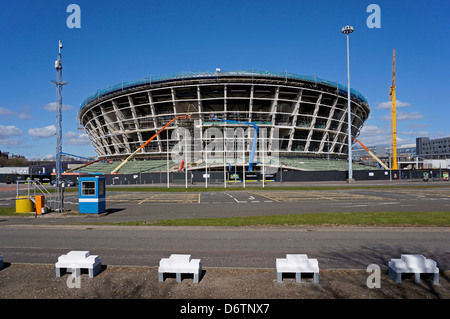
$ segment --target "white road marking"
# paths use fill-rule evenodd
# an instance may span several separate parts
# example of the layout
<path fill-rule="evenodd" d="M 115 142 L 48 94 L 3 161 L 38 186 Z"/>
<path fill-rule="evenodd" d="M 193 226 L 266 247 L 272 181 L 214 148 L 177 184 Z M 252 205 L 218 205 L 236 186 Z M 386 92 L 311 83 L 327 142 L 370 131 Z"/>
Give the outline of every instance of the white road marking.
<path fill-rule="evenodd" d="M 247 201 L 240 201 L 228 193 L 225 193 L 235 201 L 238 203 L 247 203 Z"/>

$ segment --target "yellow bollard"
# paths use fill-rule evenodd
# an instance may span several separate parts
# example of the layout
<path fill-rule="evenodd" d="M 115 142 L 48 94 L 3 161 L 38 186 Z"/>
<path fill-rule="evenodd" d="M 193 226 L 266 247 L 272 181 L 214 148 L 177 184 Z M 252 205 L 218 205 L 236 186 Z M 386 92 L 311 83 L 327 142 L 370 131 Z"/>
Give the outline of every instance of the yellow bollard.
<path fill-rule="evenodd" d="M 16 213 L 30 213 L 35 211 L 34 204 L 32 200 L 27 196 L 20 196 L 16 197 Z"/>

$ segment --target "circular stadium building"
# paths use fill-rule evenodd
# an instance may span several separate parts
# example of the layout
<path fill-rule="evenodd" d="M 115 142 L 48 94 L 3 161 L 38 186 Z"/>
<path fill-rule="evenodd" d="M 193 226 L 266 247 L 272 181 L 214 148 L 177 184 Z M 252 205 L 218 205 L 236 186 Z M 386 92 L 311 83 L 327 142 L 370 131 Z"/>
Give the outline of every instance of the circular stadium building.
<path fill-rule="evenodd" d="M 147 78 L 131 82 L 124 82 L 100 91 L 84 100 L 79 110 L 78 121 L 88 135 L 98 155 L 119 162 L 133 156 L 133 160 L 162 161 L 170 155 L 175 167 L 181 163 L 190 170 L 202 166 L 214 159 L 223 159 L 221 165 L 258 165 L 265 155 L 280 158 L 277 164 L 302 170 L 301 163 L 311 159 L 326 158 L 335 160 L 347 158 L 348 135 L 347 114 L 347 88 L 338 83 L 311 76 L 306 76 L 289 73 L 278 73 L 236 70 L 232 72 L 217 70 L 212 72 L 182 73 L 165 76 Z M 356 139 L 371 110 L 366 98 L 355 90 L 351 90 L 351 134 Z M 189 155 L 173 156 L 176 149 L 189 150 Z"/>

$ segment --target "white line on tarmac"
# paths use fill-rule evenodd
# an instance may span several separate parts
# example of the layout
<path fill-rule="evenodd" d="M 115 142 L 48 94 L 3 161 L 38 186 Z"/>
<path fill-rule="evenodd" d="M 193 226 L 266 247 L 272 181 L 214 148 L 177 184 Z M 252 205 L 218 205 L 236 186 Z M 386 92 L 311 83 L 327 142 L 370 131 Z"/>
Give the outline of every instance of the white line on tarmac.
<path fill-rule="evenodd" d="M 226 193 L 226 194 L 238 203 L 247 203 L 247 201 L 240 201 L 238 200 L 234 197 L 228 193 Z"/>

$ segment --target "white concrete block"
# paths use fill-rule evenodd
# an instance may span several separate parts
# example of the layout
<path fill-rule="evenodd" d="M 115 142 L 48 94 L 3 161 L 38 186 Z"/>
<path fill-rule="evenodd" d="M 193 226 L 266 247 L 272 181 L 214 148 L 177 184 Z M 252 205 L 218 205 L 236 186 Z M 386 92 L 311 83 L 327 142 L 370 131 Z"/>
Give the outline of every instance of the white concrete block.
<path fill-rule="evenodd" d="M 439 268 L 437 267 L 437 263 L 433 260 L 425 258 L 423 255 L 414 255 L 402 254 L 400 259 L 391 259 L 388 264 L 388 273 L 390 277 L 398 283 L 402 282 L 401 281 L 401 275 L 404 273 L 414 273 L 416 282 L 420 282 L 420 274 L 425 273 L 430 273 L 434 274 L 434 281 L 436 284 L 439 280 Z"/>
<path fill-rule="evenodd" d="M 162 258 L 160 261 L 158 270 L 159 276 L 159 281 L 162 282 L 164 281 L 164 273 L 176 273 L 177 282 L 181 282 L 181 274 L 186 273 L 194 275 L 194 282 L 198 283 L 201 272 L 202 264 L 200 259 L 191 259 L 191 255 L 177 254 L 173 254 L 168 258 Z"/>
<path fill-rule="evenodd" d="M 58 258 L 58 262 L 65 263 L 74 263 L 81 262 L 87 259 L 90 255 L 89 251 L 71 251 L 64 255 L 62 255 Z"/>
<path fill-rule="evenodd" d="M 175 264 L 176 263 L 189 263 L 191 259 L 191 255 L 185 254 L 171 254 L 170 258 L 169 259 L 170 262 Z"/>
<path fill-rule="evenodd" d="M 56 271 L 56 276 L 59 277 L 61 276 L 60 269 L 72 269 L 72 271 L 79 269 L 88 269 L 89 273 L 89 277 L 93 277 L 99 273 L 101 269 L 101 258 L 97 255 L 90 255 L 90 251 L 70 251 L 69 253 L 60 256 L 57 263 L 55 263 Z"/>
<path fill-rule="evenodd" d="M 319 281 L 319 267 L 317 259 L 312 259 L 308 258 L 306 254 L 287 254 L 285 259 L 276 259 L 277 282 L 282 282 L 282 273 L 296 273 L 296 281 L 299 282 L 301 281 L 301 273 L 314 273 L 314 281 L 317 282 Z"/>
<path fill-rule="evenodd" d="M 83 258 L 86 258 L 90 256 L 90 252 L 88 251 L 71 251 L 65 255 L 72 258 L 80 259 Z"/>

